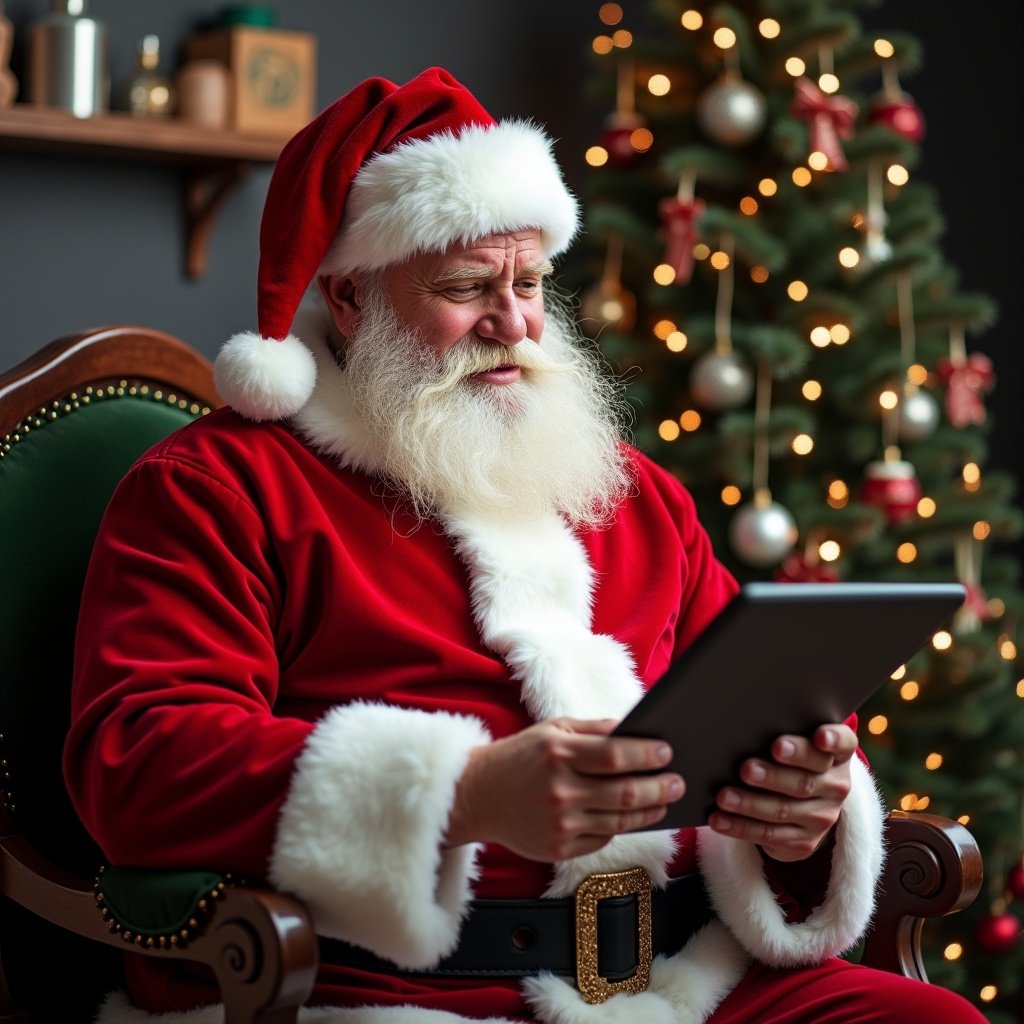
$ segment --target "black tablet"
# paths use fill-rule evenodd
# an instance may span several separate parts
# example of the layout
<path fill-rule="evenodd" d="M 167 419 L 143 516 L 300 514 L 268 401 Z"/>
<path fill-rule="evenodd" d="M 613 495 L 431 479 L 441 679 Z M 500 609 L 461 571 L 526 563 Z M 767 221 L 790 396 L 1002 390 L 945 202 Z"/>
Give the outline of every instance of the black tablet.
<path fill-rule="evenodd" d="M 684 776 L 686 793 L 652 829 L 705 824 L 714 804 L 714 796 L 723 784 L 738 783 L 738 768 L 747 757 L 768 755 L 771 744 L 781 734 L 809 735 L 824 723 L 842 722 L 859 707 L 948 620 L 964 600 L 964 588 L 960 584 L 804 583 L 748 583 L 618 726 L 615 734 L 665 739 L 675 752 L 670 769 Z"/>

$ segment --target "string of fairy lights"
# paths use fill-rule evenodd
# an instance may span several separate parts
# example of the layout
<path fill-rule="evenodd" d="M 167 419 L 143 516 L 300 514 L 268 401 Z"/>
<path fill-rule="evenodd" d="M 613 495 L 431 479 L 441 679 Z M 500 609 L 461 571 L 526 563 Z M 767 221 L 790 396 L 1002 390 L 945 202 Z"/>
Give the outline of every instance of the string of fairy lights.
<path fill-rule="evenodd" d="M 941 412 L 925 386 L 940 380 L 947 385 L 947 418 L 955 428 L 985 420 L 980 397 L 992 384 L 991 368 L 984 356 L 967 356 L 962 320 L 950 324 L 949 359 L 932 371 L 915 357 L 915 323 L 910 272 L 895 271 L 901 376 L 878 387 L 873 399 L 879 415 L 881 458 L 869 465 L 859 488 L 835 475 L 825 484 L 824 502 L 832 509 L 842 509 L 855 497 L 884 508 L 889 524 L 932 519 L 940 509 L 937 497 L 923 493 L 912 466 L 903 460 L 899 443 L 927 439 L 939 423 Z M 751 371 L 737 363 L 730 342 L 730 306 L 736 274 L 742 271 L 756 287 L 771 281 L 773 272 L 761 262 L 740 262 L 728 231 L 713 240 L 696 236 L 702 209 L 694 170 L 682 170 L 673 213 L 684 214 L 674 223 L 665 217 L 663 227 L 678 251 L 650 268 L 651 281 L 664 288 L 687 283 L 693 263 L 709 265 L 718 277 L 714 351 L 697 359 L 689 381 L 693 405 L 657 425 L 658 436 L 669 444 L 708 426 L 708 412 L 743 405 L 753 394 L 755 409 L 753 501 L 745 507 L 742 487 L 727 482 L 718 494 L 723 505 L 762 511 L 774 505 L 768 487 L 767 446 L 765 441 L 759 466 L 758 435 L 766 438 L 771 376 L 762 365 Z M 637 110 L 635 89 L 646 87 L 648 103 L 670 102 L 677 85 L 662 67 L 644 77 L 631 54 L 634 36 L 623 24 L 623 6 L 604 2 L 597 13 L 603 28 L 593 40 L 593 52 L 616 62 L 616 109 L 607 119 L 601 141 L 584 151 L 587 165 L 628 167 L 646 155 L 655 144 L 655 135 Z M 680 13 L 679 24 L 688 32 L 708 32 L 719 53 L 723 70 L 719 85 L 729 86 L 733 120 L 700 121 L 716 117 L 709 92 L 698 100 L 698 122 L 724 146 L 741 144 L 763 127 L 764 109 L 758 111 L 756 90 L 742 81 L 736 31 L 713 23 L 695 7 Z M 909 169 L 893 158 L 868 160 L 865 205 L 849 221 L 862 238 L 858 245 L 838 244 L 834 258 L 847 276 L 876 267 L 894 254 L 886 233 L 886 207 L 911 180 Z M 951 629 L 937 632 L 930 642 L 934 658 L 953 655 L 958 635 L 976 631 L 984 619 L 1002 620 L 1007 611 L 1003 600 L 985 597 L 980 588 L 981 549 L 993 530 L 989 522 L 979 518 L 955 547 L 956 572 L 976 599 L 960 612 Z M 899 86 L 895 46 L 880 37 L 872 43 L 882 72 L 882 92 L 871 109 L 879 121 L 917 143 L 924 133 L 921 113 Z M 611 232 L 601 281 L 590 296 L 590 311 L 599 323 L 612 324 L 627 334 L 635 322 L 636 300 L 621 284 L 623 239 Z M 830 47 L 820 46 L 812 87 L 807 59 L 792 54 L 783 61 L 797 94 L 815 86 L 826 99 L 838 137 L 848 137 L 856 107 L 842 97 Z M 847 169 L 838 138 L 819 134 L 810 120 L 810 152 L 787 173 L 799 190 L 813 186 L 817 176 Z M 856 342 L 854 326 L 839 317 L 822 315 L 806 331 L 807 342 L 819 351 Z M 756 219 L 779 192 L 779 180 L 763 176 L 738 200 L 741 216 Z M 675 356 L 691 347 L 686 324 L 661 314 L 651 327 L 652 336 Z M 805 552 L 816 563 L 836 563 L 844 556 L 842 535 L 805 538 Z M 891 675 L 901 701 L 914 703 L 928 684 L 926 669 L 914 674 L 906 664 Z M 976 461 L 965 459 L 956 485 L 967 496 L 983 490 L 982 470 Z M 699 362 L 710 355 L 722 361 L 706 402 L 700 399 Z M 995 640 L 999 658 L 1014 663 L 1018 653 L 1012 623 Z M 812 406 L 826 394 L 826 384 L 810 376 L 799 384 L 799 395 Z M 928 793 L 907 792 L 897 801 L 903 811 L 922 811 L 933 804 Z M 794 433 L 789 448 L 798 459 L 815 450 L 815 436 L 803 430 Z M 784 28 L 776 18 L 762 18 L 755 28 L 763 40 L 784 40 Z M 895 545 L 893 556 L 901 565 L 912 565 L 920 555 L 914 540 L 906 539 Z M 938 772 L 956 762 L 955 756 L 933 749 L 923 759 L 926 772 Z M 794 304 L 806 303 L 812 291 L 804 280 L 786 281 L 785 295 Z M 773 550 L 769 560 L 749 564 L 774 565 L 797 541 L 795 522 L 781 547 Z M 877 738 L 890 728 L 888 717 L 879 713 L 866 722 L 867 731 Z M 942 954 L 951 962 L 965 956 L 964 940 L 947 944 Z M 998 997 L 996 984 L 982 986 L 977 997 L 987 1004 Z M 1024 678 L 1016 682 L 1016 696 L 1024 700 Z M 956 820 L 967 826 L 973 816 L 963 812 Z M 991 914 L 998 920 L 996 899 Z"/>
<path fill-rule="evenodd" d="M 939 420 L 934 400 L 921 389 L 931 374 L 923 364 L 911 361 L 902 384 L 882 386 L 875 399 L 889 438 L 883 460 L 891 466 L 900 462 L 898 435 L 912 441 L 928 435 Z M 869 178 L 868 212 L 855 212 L 851 221 L 854 228 L 867 230 L 864 250 L 842 245 L 835 257 L 847 271 L 883 258 L 892 251 L 884 236 L 884 214 L 873 168 Z M 629 118 L 628 144 L 635 154 L 644 155 L 654 143 L 653 132 L 636 117 L 632 96 L 633 63 L 619 55 L 616 119 Z M 599 19 L 610 30 L 593 38 L 593 51 L 606 56 L 632 47 L 633 33 L 619 26 L 625 14 L 620 4 L 606 3 L 599 8 Z M 636 302 L 617 282 L 618 271 L 606 268 L 601 320 L 621 324 L 632 317 Z M 688 408 L 657 425 L 660 439 L 669 443 L 701 429 L 706 419 L 699 408 Z M 854 336 L 850 325 L 840 321 L 816 324 L 808 330 L 808 340 L 816 349 L 846 345 Z M 791 179 L 798 188 L 810 187 L 816 174 L 831 170 L 830 157 L 820 150 L 811 150 L 805 163 L 792 168 Z M 698 240 L 691 250 L 694 261 L 707 263 L 724 277 L 734 272 L 734 260 L 727 251 Z M 661 318 L 653 325 L 652 334 L 674 354 L 684 353 L 690 342 L 684 329 L 670 318 Z M 756 193 L 742 196 L 737 207 L 744 216 L 755 217 L 763 204 L 778 192 L 778 182 L 766 176 L 757 182 Z M 817 78 L 818 87 L 828 96 L 837 93 L 841 84 L 832 67 L 830 51 L 823 49 L 819 60 L 824 66 Z M 852 496 L 848 483 L 840 478 L 827 483 L 826 503 L 835 510 L 844 507 Z M 732 28 L 718 27 L 712 34 L 727 66 L 734 57 L 738 38 Z M 824 537 L 817 541 L 816 557 L 825 563 L 837 561 L 844 553 L 840 539 Z M 667 97 L 673 89 L 670 77 L 660 70 L 647 78 L 647 88 L 652 97 Z M 885 180 L 896 190 L 910 182 L 909 170 L 896 162 L 884 167 Z M 676 282 L 676 270 L 667 263 L 657 263 L 650 272 L 654 283 L 667 288 Z M 813 436 L 801 431 L 791 439 L 790 449 L 797 457 L 809 455 L 816 447 Z M 970 493 L 981 489 L 981 470 L 975 462 L 963 466 L 963 489 Z M 935 498 L 921 494 L 908 510 L 927 520 L 938 511 Z M 825 389 L 821 381 L 811 378 L 801 383 L 801 394 L 809 404 L 821 400 Z M 690 8 L 680 14 L 681 27 L 696 32 L 706 26 L 702 12 Z M 588 147 L 584 158 L 591 167 L 602 167 L 612 156 L 605 145 Z M 785 291 L 792 303 L 803 303 L 811 292 L 804 280 L 790 280 Z M 758 23 L 757 30 L 765 39 L 776 39 L 783 31 L 777 19 L 765 18 Z M 729 483 L 720 490 L 722 504 L 735 507 L 743 499 L 740 487 Z M 899 545 L 894 555 L 901 564 L 914 563 L 919 552 L 909 540 Z M 785 60 L 786 72 L 795 79 L 808 73 L 805 59 L 793 55 Z M 772 277 L 766 266 L 755 264 L 748 269 L 750 280 L 760 286 Z M 895 56 L 893 43 L 881 38 L 874 41 L 874 52 L 885 61 Z M 900 93 L 894 70 L 883 64 L 887 92 Z M 982 519 L 972 526 L 975 539 L 986 538 L 991 526 Z M 901 310 L 904 338 L 912 332 L 912 312 Z M 621 242 L 617 256 L 608 263 L 621 266 Z"/>

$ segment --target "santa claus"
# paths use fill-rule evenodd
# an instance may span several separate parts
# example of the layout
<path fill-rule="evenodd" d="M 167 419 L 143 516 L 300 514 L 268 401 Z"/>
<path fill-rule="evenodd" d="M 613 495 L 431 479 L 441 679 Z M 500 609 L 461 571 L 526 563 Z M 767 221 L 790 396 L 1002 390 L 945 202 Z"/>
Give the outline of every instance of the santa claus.
<path fill-rule="evenodd" d="M 117 489 L 100 531 L 82 604 L 66 777 L 82 817 L 113 864 L 226 868 L 301 896 L 327 942 L 307 1021 L 343 1024 L 450 1024 L 467 1021 L 585 1024 L 981 1019 L 944 991 L 838 961 L 869 922 L 882 855 L 882 809 L 849 723 L 825 723 L 812 738 L 780 736 L 769 759 L 750 759 L 703 829 L 652 830 L 683 789 L 664 742 L 611 736 L 614 725 L 735 594 L 736 584 L 714 557 L 685 488 L 620 438 L 626 417 L 619 389 L 587 347 L 546 279 L 577 230 L 577 211 L 540 129 L 524 122 L 497 122 L 446 72 L 433 68 L 402 87 L 375 78 L 328 107 L 284 149 L 270 185 L 261 232 L 259 332 L 233 337 L 216 361 L 216 381 L 228 407 L 176 433 L 145 455 Z M 109 996 L 99 1021 L 201 1024 L 222 1019 L 212 981 L 186 964 L 130 957 L 126 992 Z M 576 942 L 576 893 L 592 899 L 593 915 Z M 298 309 L 311 283 L 321 293 L 316 309 Z"/>

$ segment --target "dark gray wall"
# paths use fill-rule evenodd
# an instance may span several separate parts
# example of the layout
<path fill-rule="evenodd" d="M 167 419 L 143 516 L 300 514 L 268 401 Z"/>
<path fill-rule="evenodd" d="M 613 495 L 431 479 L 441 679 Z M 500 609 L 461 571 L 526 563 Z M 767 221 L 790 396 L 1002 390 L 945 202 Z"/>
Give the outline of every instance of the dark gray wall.
<path fill-rule="evenodd" d="M 207 274 L 199 283 L 184 279 L 180 181 L 175 168 L 101 160 L 63 160 L 0 152 L 0 366 L 9 366 L 58 334 L 106 323 L 142 322 L 185 338 L 210 356 L 232 332 L 254 326 L 258 223 L 269 172 L 258 172 L 229 200 L 212 233 Z M 995 413 L 994 456 L 997 463 L 1022 471 L 1019 440 L 1024 432 L 1021 390 L 1022 171 L 1020 121 L 1022 89 L 1016 53 L 1021 33 L 1021 4 L 1004 0 L 976 0 L 967 8 L 921 0 L 890 0 L 863 15 L 874 27 L 905 30 L 923 40 L 925 69 L 903 82 L 925 112 L 929 126 L 918 174 L 938 187 L 948 226 L 944 247 L 968 288 L 992 293 L 1002 306 L 1000 324 L 977 342 L 995 358 L 1000 384 L 990 403 Z M 318 100 L 322 107 L 360 80 L 376 73 L 402 82 L 430 64 L 441 64 L 466 83 L 495 115 L 532 115 L 549 126 L 571 185 L 581 191 L 585 182 L 581 155 L 600 125 L 600 112 L 586 109 L 583 101 L 587 43 L 597 28 L 598 0 L 433 0 L 290 0 L 278 4 L 281 27 L 312 31 L 319 39 Z M 223 0 L 91 0 L 90 12 L 109 25 L 114 78 L 128 71 L 137 38 L 148 31 L 160 34 L 171 62 L 187 32 L 221 8 Z M 7 13 L 16 26 L 15 71 L 21 72 L 21 46 L 27 26 L 49 8 L 49 0 L 6 0 Z M 640 11 L 647 2 L 626 0 L 627 10 Z"/>

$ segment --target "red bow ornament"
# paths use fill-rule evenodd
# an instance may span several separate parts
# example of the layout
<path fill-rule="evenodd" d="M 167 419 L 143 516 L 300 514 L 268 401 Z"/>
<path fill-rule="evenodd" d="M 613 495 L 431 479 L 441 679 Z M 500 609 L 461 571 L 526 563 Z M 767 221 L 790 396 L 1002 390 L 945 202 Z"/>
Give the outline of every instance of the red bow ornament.
<path fill-rule="evenodd" d="M 659 204 L 659 214 L 665 231 L 666 247 L 664 262 L 670 265 L 675 272 L 675 282 L 684 284 L 689 282 L 692 276 L 694 261 L 693 250 L 697 240 L 696 221 L 704 210 L 704 204 L 700 199 L 682 200 L 674 196 L 662 198 Z"/>
<path fill-rule="evenodd" d="M 964 584 L 965 588 L 965 599 L 962 609 L 967 613 L 975 616 L 982 621 L 986 621 L 992 617 L 986 595 L 979 584 L 969 582 Z"/>
<path fill-rule="evenodd" d="M 830 170 L 845 170 L 848 165 L 839 140 L 852 138 L 855 120 L 858 110 L 857 104 L 844 96 L 828 96 L 806 77 L 800 77 L 795 82 L 795 97 L 791 110 L 795 116 L 808 121 L 810 128 L 810 150 L 826 154 Z"/>
<path fill-rule="evenodd" d="M 957 429 L 973 424 L 983 424 L 986 418 L 986 411 L 980 395 L 991 388 L 994 382 L 994 375 L 991 361 L 985 354 L 976 352 L 968 356 L 965 360 L 956 362 L 946 358 L 938 360 L 937 369 L 940 377 L 946 385 L 946 409 L 949 422 Z"/>

